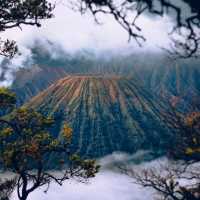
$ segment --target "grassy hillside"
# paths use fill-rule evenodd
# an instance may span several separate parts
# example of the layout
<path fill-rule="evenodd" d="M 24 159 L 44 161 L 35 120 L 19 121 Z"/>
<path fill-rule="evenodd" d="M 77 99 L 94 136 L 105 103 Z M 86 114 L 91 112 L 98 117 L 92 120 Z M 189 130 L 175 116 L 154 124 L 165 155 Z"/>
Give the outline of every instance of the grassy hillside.
<path fill-rule="evenodd" d="M 125 78 L 118 76 L 86 76 L 68 76 L 58 81 L 29 101 L 26 105 L 30 107 L 34 108 L 47 115 L 55 116 L 57 123 L 56 130 L 60 130 L 66 120 L 73 129 L 72 147 L 73 151 L 78 151 L 80 154 L 92 157 L 97 157 L 105 155 L 115 151 L 119 151 L 134 152 L 139 149 L 151 149 L 158 153 L 162 148 L 163 152 L 168 143 L 172 133 L 165 121 L 164 113 L 168 112 L 169 107 L 166 103 L 161 101 L 158 97 L 151 94 L 139 83 L 133 79 Z"/>

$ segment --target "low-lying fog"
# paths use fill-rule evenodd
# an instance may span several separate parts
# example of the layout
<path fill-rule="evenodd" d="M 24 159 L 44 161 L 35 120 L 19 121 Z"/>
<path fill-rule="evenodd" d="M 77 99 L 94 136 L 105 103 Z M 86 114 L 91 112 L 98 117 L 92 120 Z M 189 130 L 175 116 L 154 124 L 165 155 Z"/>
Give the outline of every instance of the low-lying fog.
<path fill-rule="evenodd" d="M 70 180 L 64 183 L 62 187 L 52 183 L 47 193 L 44 193 L 45 187 L 41 188 L 34 192 L 29 196 L 29 199 L 34 200 L 153 200 L 153 192 L 145 188 L 145 189 L 133 183 L 133 179 L 121 173 L 117 170 L 116 165 L 120 163 L 132 163 L 131 166 L 136 169 L 143 167 L 155 166 L 159 162 L 167 162 L 167 160 L 163 158 L 155 161 L 147 162 L 140 164 L 133 164 L 133 162 L 137 162 L 145 156 L 144 152 L 140 152 L 134 155 L 130 155 L 119 153 L 115 153 L 102 159 L 99 161 L 102 167 L 100 172 L 96 176 L 94 179 L 90 179 L 89 183 L 81 183 L 74 180 Z M 17 200 L 16 194 L 14 194 L 12 199 Z"/>
<path fill-rule="evenodd" d="M 38 190 L 30 195 L 29 199 L 34 200 L 151 200 L 151 194 L 143 189 L 132 183 L 132 180 L 128 177 L 124 175 L 107 170 L 108 171 L 103 171 L 99 173 L 96 177 L 87 184 L 79 183 L 72 181 L 67 182 L 61 187 L 57 185 L 52 184 L 48 192 L 44 193 L 42 188 Z M 12 198 L 15 200 L 16 198 Z"/>

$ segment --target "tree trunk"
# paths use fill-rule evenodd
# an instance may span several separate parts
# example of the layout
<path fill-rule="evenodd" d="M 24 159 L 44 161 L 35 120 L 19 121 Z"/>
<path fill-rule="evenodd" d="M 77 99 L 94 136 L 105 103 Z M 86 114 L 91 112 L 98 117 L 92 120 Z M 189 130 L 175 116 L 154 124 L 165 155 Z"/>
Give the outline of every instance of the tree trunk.
<path fill-rule="evenodd" d="M 28 194 L 29 193 L 22 193 L 22 195 L 20 199 L 21 200 L 27 200 Z"/>

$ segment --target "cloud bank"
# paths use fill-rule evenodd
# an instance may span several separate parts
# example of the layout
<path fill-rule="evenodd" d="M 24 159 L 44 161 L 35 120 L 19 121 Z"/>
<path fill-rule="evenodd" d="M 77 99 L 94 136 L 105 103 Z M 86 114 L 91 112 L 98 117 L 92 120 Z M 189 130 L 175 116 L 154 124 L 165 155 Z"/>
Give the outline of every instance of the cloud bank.
<path fill-rule="evenodd" d="M 68 199 L 73 200 L 130 200 L 153 200 L 154 194 L 152 190 L 144 188 L 133 183 L 133 179 L 121 173 L 117 170 L 112 169 L 108 167 L 117 162 L 122 162 L 126 163 L 131 160 L 139 156 L 143 156 L 145 152 L 141 151 L 133 155 L 122 153 L 114 153 L 111 155 L 107 156 L 99 161 L 102 167 L 100 171 L 95 178 L 91 179 L 87 184 L 77 182 L 73 180 L 70 180 L 64 183 L 61 187 L 53 183 L 51 184 L 49 189 L 47 193 L 42 192 L 47 188 L 41 188 L 37 190 L 30 195 L 29 199 L 36 200 L 64 200 Z M 154 161 L 142 163 L 137 165 L 132 163 L 130 166 L 135 169 L 140 169 L 143 167 L 147 167 L 155 166 L 159 163 L 165 163 L 168 161 L 162 158 Z M 16 194 L 14 194 L 13 199 L 17 199 Z"/>
<path fill-rule="evenodd" d="M 30 199 L 35 200 L 64 200 L 68 199 L 73 200 L 111 200 L 152 200 L 151 192 L 147 191 L 132 183 L 133 180 L 126 176 L 121 174 L 110 171 L 105 171 L 98 174 L 90 183 L 86 184 L 79 183 L 71 181 L 67 182 L 61 187 L 56 185 L 52 185 L 47 193 L 43 193 L 42 189 L 39 191 L 37 191 L 30 196 Z"/>
<path fill-rule="evenodd" d="M 143 43 L 143 48 L 140 48 L 134 41 L 128 42 L 128 33 L 110 16 L 101 16 L 102 25 L 97 25 L 93 17 L 89 13 L 84 15 L 74 11 L 60 1 L 59 2 L 54 11 L 55 18 L 50 19 L 42 22 L 42 26 L 41 28 L 22 26 L 22 30 L 15 28 L 16 29 L 11 29 L 1 34 L 1 38 L 8 38 L 17 41 L 21 55 L 19 55 L 10 62 L 6 67 L 1 62 L 0 69 L 0 77 L 4 76 L 0 80 L 0 85 L 7 86 L 11 85 L 13 78 L 13 74 L 21 67 L 27 67 L 27 58 L 31 61 L 30 49 L 33 45 L 37 45 L 38 42 L 43 44 L 51 53 L 52 57 L 57 56 L 63 53 L 57 48 L 56 52 L 46 41 L 51 41 L 51 43 L 58 46 L 63 50 L 69 53 L 75 53 L 84 49 L 88 49 L 96 54 L 106 54 L 109 56 L 110 53 L 125 54 L 128 52 L 143 51 L 160 51 L 160 47 L 165 47 L 169 45 L 168 33 L 172 23 L 168 17 L 160 18 L 151 18 L 147 16 L 141 16 L 138 20 L 138 25 L 142 27 L 142 31 L 148 42 Z M 0 58 L 1 61 L 3 58 Z"/>
<path fill-rule="evenodd" d="M 82 15 L 78 12 L 73 11 L 67 6 L 61 3 L 58 3 L 54 11 L 55 18 L 50 19 L 42 22 L 42 27 L 40 28 L 23 26 L 22 31 L 18 29 L 14 29 L 6 31 L 2 36 L 6 38 L 7 37 L 15 40 L 21 45 L 29 45 L 35 42 L 34 39 L 37 38 L 43 39 L 44 38 L 48 39 L 53 42 L 62 44 L 65 49 L 69 51 L 73 51 L 78 50 L 82 48 L 87 48 L 97 50 L 113 49 L 132 46 L 133 47 L 138 48 L 137 44 L 133 41 L 128 44 L 128 35 L 126 31 L 110 16 L 101 16 L 102 25 L 98 25 L 94 20 L 93 16 L 89 14 Z M 172 23 L 168 17 L 159 18 L 157 17 L 153 19 L 147 16 L 141 16 L 138 20 L 138 26 L 142 27 L 142 31 L 147 39 L 147 43 L 144 43 L 144 47 L 157 48 L 156 45 L 166 46 L 169 42 L 167 33 L 169 32 Z"/>

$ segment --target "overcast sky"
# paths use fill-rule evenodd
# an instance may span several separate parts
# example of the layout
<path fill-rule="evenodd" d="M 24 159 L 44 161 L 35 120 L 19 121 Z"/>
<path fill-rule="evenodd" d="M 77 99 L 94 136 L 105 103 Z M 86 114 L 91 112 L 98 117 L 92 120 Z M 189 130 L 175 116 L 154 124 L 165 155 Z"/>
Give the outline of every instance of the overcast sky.
<path fill-rule="evenodd" d="M 120 27 L 112 18 L 107 16 L 101 17 L 101 21 L 104 25 L 97 25 L 94 21 L 93 17 L 89 14 L 80 16 L 81 14 L 70 9 L 65 4 L 65 7 L 62 3 L 58 3 L 54 12 L 55 17 L 52 19 L 44 21 L 41 28 L 31 27 L 23 27 L 22 31 L 18 29 L 14 29 L 7 31 L 3 34 L 4 37 L 8 37 L 17 41 L 21 45 L 25 45 L 30 44 L 34 42 L 33 38 L 38 38 L 42 39 L 46 38 L 54 42 L 59 42 L 66 50 L 71 51 L 78 50 L 82 48 L 88 48 L 98 50 L 113 49 L 133 46 L 134 47 L 138 47 L 134 40 L 130 43 L 128 43 L 128 36 L 127 32 Z M 167 17 L 163 18 L 157 18 L 151 19 L 146 16 L 141 16 L 138 21 L 138 24 L 142 27 L 144 35 L 148 40 L 144 45 L 146 47 L 150 47 L 151 50 L 158 50 L 158 46 L 166 46 L 168 43 L 167 31 L 168 33 L 170 28 L 170 21 Z"/>
<path fill-rule="evenodd" d="M 16 56 L 12 61 L 12 63 L 6 71 L 0 67 L 0 75 L 4 73 L 4 81 L 1 78 L 0 85 L 7 86 L 11 85 L 13 80 L 13 72 L 17 71 L 20 67 L 24 67 L 23 63 L 27 58 L 31 58 L 31 53 L 29 47 L 36 43 L 39 39 L 45 47 L 47 39 L 59 46 L 59 45 L 69 53 L 73 53 L 82 49 L 89 49 L 95 53 L 110 52 L 119 54 L 122 53 L 127 53 L 138 51 L 160 51 L 160 47 L 167 47 L 169 43 L 168 33 L 170 30 L 172 23 L 169 17 L 157 18 L 150 18 L 146 16 L 141 16 L 138 20 L 138 25 L 142 28 L 142 32 L 148 41 L 143 44 L 143 48 L 139 48 L 135 41 L 128 42 L 128 33 L 110 16 L 101 16 L 102 25 L 97 25 L 94 20 L 93 16 L 89 14 L 82 15 L 78 12 L 69 9 L 69 5 L 63 5 L 62 0 L 60 0 L 54 11 L 54 18 L 48 20 L 42 21 L 42 27 L 40 28 L 28 26 L 22 26 L 22 31 L 18 28 L 8 30 L 0 35 L 2 38 L 16 40 L 21 54 L 20 56 Z M 50 49 L 53 55 L 55 53 Z M 0 57 L 0 61 L 4 58 Z"/>

